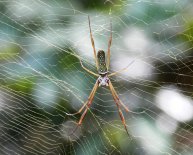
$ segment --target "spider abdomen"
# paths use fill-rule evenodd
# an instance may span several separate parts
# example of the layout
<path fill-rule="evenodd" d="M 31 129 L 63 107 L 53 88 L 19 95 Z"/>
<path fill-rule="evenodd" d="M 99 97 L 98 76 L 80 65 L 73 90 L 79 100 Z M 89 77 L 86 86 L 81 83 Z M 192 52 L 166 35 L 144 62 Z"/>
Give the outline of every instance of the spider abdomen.
<path fill-rule="evenodd" d="M 99 64 L 98 71 L 99 74 L 102 75 L 107 73 L 107 69 L 105 56 L 105 52 L 103 50 L 99 50 L 97 54 L 98 64 Z"/>

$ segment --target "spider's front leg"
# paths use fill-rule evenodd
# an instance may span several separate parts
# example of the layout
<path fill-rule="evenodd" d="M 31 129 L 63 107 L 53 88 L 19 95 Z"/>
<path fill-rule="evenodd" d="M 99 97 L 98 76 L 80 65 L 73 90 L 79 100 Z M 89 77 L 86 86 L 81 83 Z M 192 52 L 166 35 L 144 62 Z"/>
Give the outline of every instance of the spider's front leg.
<path fill-rule="evenodd" d="M 81 117 L 78 122 L 77 125 L 77 126 L 70 135 L 74 133 L 79 126 L 81 125 L 84 118 L 87 112 L 91 105 L 94 98 L 96 92 L 99 85 L 98 78 L 90 94 L 88 99 L 85 103 L 76 114 L 79 113 L 81 113 L 84 108 L 86 107 L 86 108 L 82 115 L 81 116 Z"/>
<path fill-rule="evenodd" d="M 98 81 L 97 79 L 95 86 L 93 88 L 92 94 L 90 96 L 87 101 L 86 108 L 84 112 L 81 116 L 80 121 L 79 119 L 78 126 L 80 126 L 81 125 L 84 118 L 87 112 L 91 105 L 95 95 L 96 91 L 98 87 Z"/>
<path fill-rule="evenodd" d="M 129 112 L 128 106 L 127 108 L 120 99 L 112 84 L 110 80 L 109 82 L 109 86 L 112 93 L 112 95 L 113 93 L 116 99 L 117 101 L 118 99 L 118 101 L 123 107 L 126 111 L 127 112 Z"/>
<path fill-rule="evenodd" d="M 129 111 L 127 107 L 121 102 L 115 90 L 114 89 L 114 88 L 110 80 L 109 81 L 109 87 L 112 94 L 114 100 L 117 106 L 120 117 L 126 131 L 129 136 L 129 133 L 127 129 L 125 119 L 120 107 L 121 104 L 126 110 L 127 111 Z"/>

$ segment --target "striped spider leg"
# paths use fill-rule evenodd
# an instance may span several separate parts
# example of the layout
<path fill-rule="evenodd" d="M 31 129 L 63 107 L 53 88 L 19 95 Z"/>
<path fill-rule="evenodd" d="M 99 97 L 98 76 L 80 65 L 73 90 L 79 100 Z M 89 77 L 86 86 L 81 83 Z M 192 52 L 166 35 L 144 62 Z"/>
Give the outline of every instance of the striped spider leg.
<path fill-rule="evenodd" d="M 110 37 L 108 42 L 107 59 L 105 59 L 105 53 L 103 50 L 99 50 L 96 55 L 96 51 L 93 37 L 90 23 L 90 19 L 88 15 L 90 35 L 91 42 L 94 54 L 94 58 L 95 60 L 96 66 L 98 73 L 95 73 L 84 67 L 80 59 L 81 67 L 89 73 L 97 77 L 98 77 L 94 86 L 88 98 L 88 99 L 83 105 L 77 113 L 71 115 L 74 115 L 80 113 L 84 110 L 84 111 L 79 120 L 77 124 L 77 126 L 73 132 L 81 125 L 84 118 L 91 105 L 98 87 L 102 86 L 106 86 L 109 87 L 112 94 L 114 100 L 117 106 L 120 117 L 126 131 L 129 136 L 129 134 L 126 125 L 125 119 L 122 112 L 120 107 L 122 106 L 126 111 L 127 112 L 129 112 L 129 110 L 122 102 L 119 98 L 117 93 L 114 88 L 109 78 L 111 76 L 113 76 L 121 72 L 125 71 L 128 67 L 128 66 L 125 68 L 116 72 L 109 74 L 108 69 L 109 71 L 110 59 L 110 49 L 112 41 L 112 24 L 110 24 L 110 31 L 111 29 Z M 106 63 L 107 61 L 107 65 Z"/>
<path fill-rule="evenodd" d="M 108 44 L 107 58 L 107 70 L 109 70 L 110 62 L 110 49 L 112 41 L 112 22 L 110 22 L 110 36 Z"/>
<path fill-rule="evenodd" d="M 128 111 L 129 113 L 129 110 L 122 102 L 119 98 L 110 80 L 109 81 L 109 87 L 112 94 L 114 100 L 117 106 L 120 117 L 126 131 L 128 135 L 129 135 L 126 125 L 125 119 L 121 109 L 120 106 L 121 104 L 123 106 L 127 113 Z"/>
<path fill-rule="evenodd" d="M 89 25 L 90 37 L 93 50 L 94 54 L 94 57 L 96 65 L 97 71 L 99 67 L 98 64 L 96 53 L 95 45 L 92 33 L 90 21 L 90 17 L 88 16 Z"/>

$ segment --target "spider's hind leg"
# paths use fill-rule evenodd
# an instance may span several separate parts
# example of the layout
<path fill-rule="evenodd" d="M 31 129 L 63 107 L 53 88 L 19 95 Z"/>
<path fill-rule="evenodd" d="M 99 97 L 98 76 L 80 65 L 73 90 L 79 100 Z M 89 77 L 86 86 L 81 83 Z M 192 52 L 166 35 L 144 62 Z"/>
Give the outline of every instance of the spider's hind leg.
<path fill-rule="evenodd" d="M 107 69 L 109 69 L 110 61 L 110 51 L 111 53 L 110 49 L 112 42 L 112 22 L 110 22 L 110 37 L 108 42 L 108 46 L 107 59 Z"/>
<path fill-rule="evenodd" d="M 99 67 L 97 59 L 96 52 L 95 45 L 92 33 L 90 21 L 90 17 L 88 16 L 89 25 L 90 35 L 91 42 L 94 54 L 94 57 L 96 65 L 97 71 Z"/>

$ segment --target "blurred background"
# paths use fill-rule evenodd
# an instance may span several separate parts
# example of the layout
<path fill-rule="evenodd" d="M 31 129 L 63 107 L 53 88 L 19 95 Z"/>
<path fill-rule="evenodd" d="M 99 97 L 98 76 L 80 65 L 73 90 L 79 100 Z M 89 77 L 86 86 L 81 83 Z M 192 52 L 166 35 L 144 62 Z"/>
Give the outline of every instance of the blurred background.
<path fill-rule="evenodd" d="M 193 149 L 193 53 L 193 2 L 189 0 L 165 0 L 159 1 L 153 0 L 51 0 L 5 0 L 0 2 L 0 155 L 77 155 L 117 154 L 130 155 L 193 155 Z M 89 36 L 88 15 L 90 16 L 92 30 L 97 51 L 101 49 L 107 52 L 108 41 L 110 34 L 110 21 L 113 26 L 113 39 L 111 49 L 110 73 L 129 66 L 127 70 L 111 78 L 114 87 L 123 103 L 130 109 L 128 113 L 122 108 L 126 121 L 129 135 L 127 135 L 118 113 L 117 108 L 108 87 L 102 87 L 98 89 L 91 107 L 83 121 L 81 127 L 74 131 L 81 114 L 69 115 L 77 112 L 88 98 L 97 78 L 86 72 L 80 65 L 80 58 L 86 67 L 97 73 L 96 69 L 93 52 Z"/>

